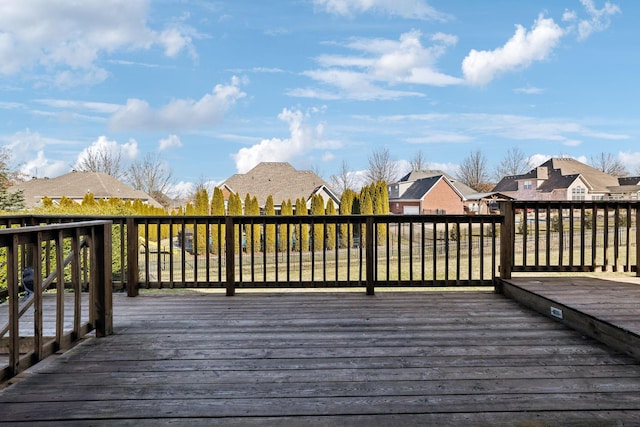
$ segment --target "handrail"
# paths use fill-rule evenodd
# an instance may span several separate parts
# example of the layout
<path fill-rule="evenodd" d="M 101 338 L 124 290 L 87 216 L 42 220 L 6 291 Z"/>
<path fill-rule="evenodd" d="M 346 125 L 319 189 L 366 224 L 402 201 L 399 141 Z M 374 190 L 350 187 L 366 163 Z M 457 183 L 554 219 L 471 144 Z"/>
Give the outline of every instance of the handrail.
<path fill-rule="evenodd" d="M 335 215 L 301 216 L 178 216 L 131 217 L 127 221 L 128 291 L 130 296 L 136 296 L 138 287 L 226 287 L 228 295 L 233 295 L 236 287 L 328 287 L 363 286 L 372 294 L 374 286 L 428 286 L 493 285 L 496 273 L 502 215 Z"/>
<path fill-rule="evenodd" d="M 42 293 L 47 290 L 57 277 L 59 273 L 58 267 L 57 269 L 47 276 L 43 281 L 40 290 L 41 294 Z M 18 313 L 19 318 L 23 316 L 29 308 L 33 305 L 35 297 L 35 293 L 30 295 L 28 299 L 23 301 L 26 304 L 22 304 Z M 63 270 L 73 260 L 76 255 L 73 251 L 63 260 Z M 8 332 L 10 326 L 8 321 L 0 331 L 0 338 L 4 337 L 4 335 Z M 82 241 L 80 245 L 80 249 L 88 247 L 86 241 Z"/>
<path fill-rule="evenodd" d="M 111 240 L 112 220 L 99 220 L 43 226 L 23 226 L 16 228 L 0 229 L 0 247 L 6 250 L 6 274 L 8 293 L 7 309 L 8 323 L 3 329 L 0 339 L 8 333 L 7 342 L 9 364 L 0 368 L 0 381 L 10 378 L 56 351 L 70 347 L 76 341 L 94 329 L 98 338 L 113 333 L 111 266 Z M 55 338 L 46 342 L 43 319 L 43 292 L 56 280 Z M 64 297 L 65 291 L 64 266 L 71 264 L 71 287 L 74 292 L 73 315 L 73 329 L 67 334 L 64 330 Z M 26 353 L 20 351 L 20 317 L 33 304 L 33 343 L 30 351 Z M 34 295 L 20 308 L 19 285 L 19 273 L 26 264 L 34 270 Z M 89 313 L 88 321 L 82 322 L 81 269 L 89 275 L 88 285 Z M 43 259 L 48 269 L 51 256 L 56 267 L 54 272 L 43 271 Z M 65 246 L 70 246 L 68 256 L 64 256 Z M 55 254 L 50 253 L 53 246 Z"/>
<path fill-rule="evenodd" d="M 501 213 L 497 215 L 340 215 L 330 216 L 116 216 L 108 218 L 114 222 L 114 289 L 126 289 L 129 295 L 135 296 L 140 288 L 212 287 L 226 289 L 230 295 L 238 288 L 315 287 L 365 287 L 369 293 L 372 286 L 436 286 L 493 285 L 496 275 L 507 279 L 512 273 L 550 271 L 634 271 L 640 276 L 636 263 L 640 256 L 640 214 L 639 201 L 511 201 L 501 202 Z M 32 215 L 24 217 L 0 217 L 0 224 L 39 224 L 57 221 L 71 221 L 79 218 Z M 310 249 L 291 239 L 292 234 L 300 234 L 304 229 L 313 245 Z M 264 247 L 267 235 L 278 229 L 276 242 Z M 321 230 L 331 242 L 319 244 L 320 239 L 311 230 Z M 93 219 L 105 217 L 81 217 Z"/>
<path fill-rule="evenodd" d="M 511 235 L 509 248 L 503 254 L 504 260 L 500 265 L 513 272 L 537 272 L 622 271 L 627 272 L 636 271 L 636 275 L 640 276 L 637 266 L 640 254 L 640 202 L 636 201 L 513 201 L 504 206 L 511 211 L 505 217 L 514 220 L 506 227 Z"/>

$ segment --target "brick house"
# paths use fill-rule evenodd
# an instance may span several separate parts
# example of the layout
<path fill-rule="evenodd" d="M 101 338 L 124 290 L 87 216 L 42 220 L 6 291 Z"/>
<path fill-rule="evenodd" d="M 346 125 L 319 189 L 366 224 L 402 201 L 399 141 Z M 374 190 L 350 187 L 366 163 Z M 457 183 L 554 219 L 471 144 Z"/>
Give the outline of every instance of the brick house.
<path fill-rule="evenodd" d="M 330 198 L 338 211 L 341 199 L 330 189 L 328 184 L 312 171 L 296 169 L 286 162 L 261 162 L 245 174 L 235 174 L 223 182 L 219 186 L 223 193 L 226 203 L 231 193 L 238 193 L 243 201 L 246 195 L 255 196 L 261 209 L 265 206 L 268 196 L 272 195 L 276 213 L 280 212 L 282 202 L 290 200 L 295 205 L 296 199 L 303 198 L 306 202 L 308 210 L 311 206 L 311 197 L 316 194 L 320 194 L 326 204 Z"/>
<path fill-rule="evenodd" d="M 410 181 L 410 175 L 406 176 L 398 182 L 388 185 L 389 197 L 389 208 L 391 213 L 396 214 L 461 214 L 465 212 L 465 197 L 449 178 L 444 174 L 438 174 L 430 176 L 416 179 Z"/>
<path fill-rule="evenodd" d="M 613 176 L 571 158 L 552 158 L 525 174 L 504 177 L 492 190 L 520 200 L 638 200 L 640 193 L 640 177 L 619 177 Z"/>

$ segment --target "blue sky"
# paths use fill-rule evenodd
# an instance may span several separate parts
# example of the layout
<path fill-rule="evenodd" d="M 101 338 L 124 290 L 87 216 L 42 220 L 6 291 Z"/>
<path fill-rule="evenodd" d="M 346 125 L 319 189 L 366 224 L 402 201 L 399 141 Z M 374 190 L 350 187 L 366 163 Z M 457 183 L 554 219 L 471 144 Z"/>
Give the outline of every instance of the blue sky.
<path fill-rule="evenodd" d="M 420 150 L 430 166 L 452 173 L 469 153 L 480 149 L 493 169 L 510 148 L 519 148 L 537 164 L 552 156 L 570 156 L 586 162 L 601 152 L 610 153 L 634 173 L 640 169 L 640 124 L 637 71 L 640 67 L 638 16 L 640 4 L 637 0 L 294 0 L 158 0 L 83 0 L 7 0 L 0 3 L 0 142 L 12 151 L 14 164 L 29 176 L 52 177 L 70 171 L 91 147 L 119 151 L 125 164 L 155 151 L 172 169 L 177 191 L 186 192 L 195 182 L 219 182 L 262 161 L 287 161 L 299 169 L 315 169 L 327 180 L 346 162 L 352 171 L 366 170 L 370 153 L 386 147 L 402 173 L 408 162 Z"/>

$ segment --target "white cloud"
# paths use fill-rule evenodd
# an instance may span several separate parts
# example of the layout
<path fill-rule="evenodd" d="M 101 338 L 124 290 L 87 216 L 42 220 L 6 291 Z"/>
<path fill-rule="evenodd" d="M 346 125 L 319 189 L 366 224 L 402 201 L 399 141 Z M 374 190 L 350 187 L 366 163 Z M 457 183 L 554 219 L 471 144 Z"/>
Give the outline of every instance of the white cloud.
<path fill-rule="evenodd" d="M 43 150 L 38 150 L 35 158 L 32 158 L 23 163 L 20 167 L 20 172 L 26 176 L 42 178 L 43 177 L 55 177 L 67 172 L 69 169 L 69 165 L 62 161 L 56 161 L 46 158 Z"/>
<path fill-rule="evenodd" d="M 214 126 L 221 121 L 225 113 L 240 99 L 247 95 L 240 88 L 240 79 L 233 77 L 231 83 L 227 85 L 217 84 L 212 92 L 205 94 L 200 100 L 184 99 L 176 99 L 155 111 L 145 100 L 131 99 L 114 114 L 110 118 L 109 122 L 110 128 L 115 130 L 146 129 L 156 130 L 161 129 L 169 130 L 190 129 Z"/>
<path fill-rule="evenodd" d="M 52 161 L 47 159 L 45 155 L 45 148 L 49 151 L 54 150 L 65 149 L 69 146 L 76 145 L 80 142 L 46 137 L 41 136 L 39 133 L 27 129 L 11 135 L 0 136 L 0 139 L 10 152 L 16 169 L 27 176 L 44 177 L 51 177 L 56 176 L 70 169 L 70 164 L 59 161 Z"/>
<path fill-rule="evenodd" d="M 13 168 L 28 177 L 54 177 L 71 170 L 70 164 L 63 161 L 48 159 L 45 153 L 45 149 L 49 151 L 61 149 L 66 150 L 68 146 L 77 145 L 78 141 L 62 140 L 53 138 L 43 137 L 38 133 L 27 129 L 11 135 L 0 136 L 0 140 L 9 151 L 12 157 Z"/>
<path fill-rule="evenodd" d="M 352 16 L 358 13 L 375 12 L 406 18 L 427 20 L 425 19 L 444 21 L 449 19 L 448 15 L 440 12 L 433 8 L 424 0 L 312 0 L 315 6 L 324 10 L 329 13 L 345 16 Z"/>
<path fill-rule="evenodd" d="M 542 154 L 538 153 L 530 156 L 529 157 L 529 164 L 534 168 L 539 166 L 553 157 L 553 156 L 546 154 Z"/>
<path fill-rule="evenodd" d="M 174 147 L 182 147 L 183 145 L 180 139 L 177 135 L 173 134 L 171 136 L 170 134 L 167 138 L 159 140 L 159 145 L 158 149 L 159 151 L 163 151 L 169 148 Z"/>
<path fill-rule="evenodd" d="M 531 95 L 537 95 L 541 94 L 545 91 L 544 90 L 540 88 L 531 86 L 527 86 L 523 87 L 514 89 L 515 93 Z"/>
<path fill-rule="evenodd" d="M 607 1 L 602 9 L 597 9 L 594 4 L 593 0 L 580 0 L 586 11 L 589 16 L 589 20 L 581 20 L 578 24 L 578 40 L 584 40 L 590 36 L 593 32 L 602 31 L 609 27 L 611 16 L 621 12 L 621 10 L 618 6 Z"/>
<path fill-rule="evenodd" d="M 59 109 L 81 111 L 90 111 L 101 114 L 113 114 L 121 107 L 117 104 L 105 103 L 101 102 L 79 101 L 64 99 L 39 99 L 35 102 L 51 107 Z"/>
<path fill-rule="evenodd" d="M 0 16 L 0 74 L 12 74 L 39 66 L 56 75 L 53 81 L 64 86 L 82 83 L 90 84 L 104 80 L 108 73 L 97 65 L 99 56 L 122 50 L 148 49 L 155 45 L 163 46 L 166 56 L 174 56 L 183 50 L 193 51 L 190 34 L 186 31 L 175 26 L 159 31 L 149 28 L 146 23 L 150 2 L 146 0 L 85 0 L 80 2 L 67 0 L 32 0 L 9 2 L 3 4 Z"/>
<path fill-rule="evenodd" d="M 195 183 L 191 182 L 179 181 L 181 182 L 171 185 L 167 193 L 171 197 L 175 199 L 181 199 L 186 197 L 189 195 L 194 193 L 196 187 Z"/>
<path fill-rule="evenodd" d="M 618 159 L 622 162 L 627 170 L 633 175 L 640 175 L 640 152 L 620 152 L 618 155 Z"/>
<path fill-rule="evenodd" d="M 525 68 L 529 66 L 535 61 L 540 61 L 546 59 L 559 42 L 565 32 L 552 19 L 539 16 L 529 32 L 520 25 L 516 25 L 516 32 L 504 46 L 491 51 L 486 51 L 471 50 L 462 63 L 462 70 L 466 80 L 473 85 L 483 85 L 487 84 L 499 75 L 506 72 Z"/>
<path fill-rule="evenodd" d="M 474 140 L 471 136 L 465 134 L 453 132 L 445 132 L 438 131 L 434 132 L 431 132 L 427 135 L 419 137 L 408 138 L 407 142 L 415 144 L 445 143 L 464 143 Z"/>
<path fill-rule="evenodd" d="M 324 139 L 324 128 L 320 125 L 314 127 L 306 124 L 305 120 L 310 117 L 298 110 L 294 111 L 285 108 L 277 117 L 289 125 L 290 136 L 285 139 L 276 138 L 264 139 L 258 144 L 240 149 L 237 153 L 232 155 L 239 173 L 245 173 L 259 163 L 266 161 L 289 161 L 314 149 L 323 148 L 335 148 L 339 146 L 337 142 Z"/>
<path fill-rule="evenodd" d="M 125 143 L 121 144 L 114 140 L 110 140 L 105 136 L 101 136 L 78 154 L 74 167 L 77 168 L 79 164 L 86 160 L 89 155 L 93 153 L 108 153 L 115 158 L 119 158 L 122 160 L 133 160 L 138 156 L 139 152 L 138 143 L 132 139 Z"/>
<path fill-rule="evenodd" d="M 457 37 L 439 32 L 429 38 L 433 44 L 429 48 L 422 45 L 422 32 L 414 30 L 400 35 L 399 40 L 381 39 L 355 39 L 344 45 L 344 47 L 356 52 L 352 55 L 320 55 L 315 59 L 322 68 L 303 72 L 303 74 L 323 85 L 330 86 L 330 90 L 310 88 L 293 90 L 288 93 L 293 96 L 314 97 L 325 99 L 337 99 L 341 98 L 363 100 L 396 99 L 409 96 L 425 96 L 422 93 L 388 88 L 402 84 L 413 84 L 437 86 L 457 85 L 463 82 L 461 79 L 441 73 L 435 67 L 436 60 L 445 53 L 447 48 L 457 42 Z"/>

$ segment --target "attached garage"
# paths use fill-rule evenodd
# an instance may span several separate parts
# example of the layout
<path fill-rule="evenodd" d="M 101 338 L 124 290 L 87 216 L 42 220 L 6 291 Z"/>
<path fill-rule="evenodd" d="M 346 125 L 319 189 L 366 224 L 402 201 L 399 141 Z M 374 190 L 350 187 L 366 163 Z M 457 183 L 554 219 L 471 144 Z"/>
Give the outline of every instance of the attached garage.
<path fill-rule="evenodd" d="M 403 208 L 403 214 L 415 215 L 420 213 L 420 207 L 415 205 L 404 205 Z"/>

